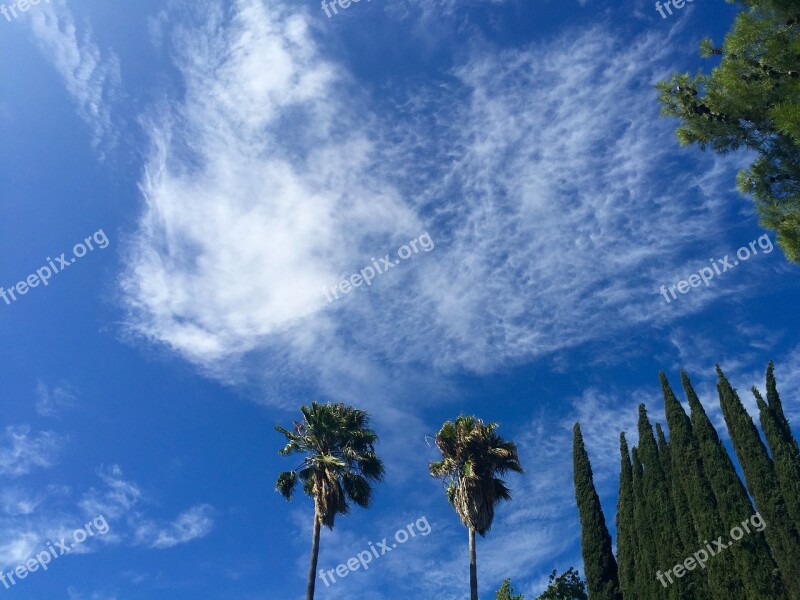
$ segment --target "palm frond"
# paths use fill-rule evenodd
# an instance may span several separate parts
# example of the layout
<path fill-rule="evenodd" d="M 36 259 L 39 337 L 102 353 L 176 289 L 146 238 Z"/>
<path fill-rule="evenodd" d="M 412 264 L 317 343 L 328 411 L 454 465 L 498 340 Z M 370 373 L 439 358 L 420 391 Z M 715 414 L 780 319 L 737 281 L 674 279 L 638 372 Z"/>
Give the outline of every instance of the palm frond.
<path fill-rule="evenodd" d="M 276 490 L 282 494 L 287 500 L 291 500 L 297 483 L 297 475 L 295 471 L 288 471 L 280 474 L 276 482 Z"/>
<path fill-rule="evenodd" d="M 351 502 L 365 507 L 370 504 L 372 496 L 371 482 L 383 480 L 386 468 L 374 450 L 379 437 L 370 427 L 370 415 L 364 411 L 338 403 L 321 404 L 315 401 L 308 406 L 301 406 L 302 420 L 294 423 L 294 432 L 277 425 L 276 430 L 287 439 L 287 444 L 278 452 L 282 455 L 301 453 L 305 455 L 302 465 L 295 471 L 282 474 L 278 482 L 290 498 L 298 479 L 302 482 L 304 492 L 315 499 L 317 509 L 323 525 L 332 528 L 337 514 L 348 514 Z"/>
<path fill-rule="evenodd" d="M 358 474 L 346 473 L 342 477 L 342 481 L 345 493 L 348 498 L 361 507 L 366 508 L 370 506 L 372 498 L 372 489 L 366 478 Z"/>
<path fill-rule="evenodd" d="M 517 448 L 513 442 L 504 440 L 497 432 L 499 425 L 495 422 L 485 422 L 472 416 L 460 415 L 454 422 L 446 421 L 435 438 L 435 442 L 442 455 L 442 460 L 429 463 L 430 475 L 444 480 L 446 484 L 446 495 L 464 525 L 483 535 L 491 528 L 494 515 L 494 508 L 497 502 L 511 499 L 511 492 L 504 481 L 495 476 L 511 472 L 523 473 Z"/>

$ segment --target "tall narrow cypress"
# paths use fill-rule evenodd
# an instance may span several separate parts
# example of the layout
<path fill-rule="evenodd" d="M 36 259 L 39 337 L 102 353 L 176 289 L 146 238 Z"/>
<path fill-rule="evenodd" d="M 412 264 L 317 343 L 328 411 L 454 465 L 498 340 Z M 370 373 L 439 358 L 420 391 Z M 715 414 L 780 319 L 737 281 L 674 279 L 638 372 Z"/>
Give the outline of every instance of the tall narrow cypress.
<path fill-rule="evenodd" d="M 673 392 L 663 371 L 660 376 L 667 422 L 670 430 L 669 448 L 672 465 L 672 478 L 675 483 L 682 483 L 686 493 L 687 503 L 691 508 L 691 514 L 695 532 L 686 556 L 690 556 L 704 546 L 705 540 L 714 539 L 722 532 L 727 530 L 719 516 L 713 492 L 705 474 L 699 448 L 693 433 L 691 422 Z M 707 596 L 716 600 L 767 600 L 773 597 L 769 586 L 760 594 L 747 594 L 741 571 L 742 564 L 738 562 L 733 554 L 729 553 L 712 558 L 705 567 Z"/>
<path fill-rule="evenodd" d="M 771 361 L 767 371 L 767 386 L 769 403 L 765 402 L 757 389 L 753 386 L 752 390 L 759 408 L 761 425 L 771 452 L 776 473 L 780 488 L 796 530 L 800 533 L 800 453 L 797 449 L 797 443 L 791 432 L 788 422 L 784 416 L 773 373 L 774 366 Z"/>
<path fill-rule="evenodd" d="M 698 544 L 696 529 L 686 490 L 686 482 L 679 471 L 673 472 L 672 461 L 672 438 L 670 433 L 670 442 L 668 442 L 661 426 L 658 422 L 656 426 L 659 454 L 672 500 L 675 514 L 675 521 L 679 537 L 678 542 L 679 553 L 681 557 L 691 556 L 696 549 Z M 688 571 L 685 577 L 686 598 L 697 598 L 701 600 L 706 600 L 711 596 L 706 575 L 700 568 L 695 571 Z"/>
<path fill-rule="evenodd" d="M 632 600 L 637 598 L 635 561 L 636 553 L 636 526 L 634 514 L 634 504 L 633 473 L 627 442 L 623 431 L 620 436 L 621 471 L 616 520 L 618 577 L 622 597 L 626 600 Z"/>
<path fill-rule="evenodd" d="M 681 554 L 685 556 L 687 552 L 691 552 L 697 544 L 697 538 L 692 514 L 687 497 L 685 487 L 685 482 L 678 472 L 673 477 L 671 443 L 667 441 L 666 437 L 660 423 L 656 423 L 659 459 L 664 472 L 668 489 L 672 498 L 677 528 L 680 539 Z"/>
<path fill-rule="evenodd" d="M 725 536 L 731 528 L 752 517 L 754 513 L 748 494 L 728 454 L 697 396 L 686 373 L 682 371 L 682 383 L 690 405 L 692 430 L 700 455 L 703 475 L 712 489 L 720 522 L 710 519 L 708 525 L 711 529 L 702 531 L 704 539 L 712 540 L 721 535 Z M 788 598 L 786 594 L 763 532 L 753 531 L 728 550 L 735 556 L 740 567 L 737 572 L 744 582 L 748 598 L 763 600 Z M 719 558 L 724 560 L 724 556 L 714 556 Z"/>
<path fill-rule="evenodd" d="M 745 476 L 746 483 L 766 524 L 765 534 L 781 572 L 788 592 L 792 598 L 800 598 L 800 536 L 790 518 L 785 501 L 781 492 L 774 466 L 751 418 L 719 366 L 717 365 L 718 382 L 717 386 L 723 413 L 735 451 Z"/>
<path fill-rule="evenodd" d="M 640 600 L 658 600 L 662 597 L 659 584 L 655 577 L 658 568 L 655 547 L 655 536 L 646 501 L 644 489 L 644 469 L 637 446 L 631 449 L 634 498 L 634 519 L 636 534 L 636 552 L 635 556 L 636 592 L 635 599 Z"/>
<path fill-rule="evenodd" d="M 794 455 L 800 457 L 800 448 L 797 441 L 793 435 L 788 421 L 785 416 L 783 409 L 781 400 L 777 390 L 777 386 L 774 374 L 774 362 L 770 361 L 767 368 L 766 377 L 767 401 L 769 406 L 775 417 L 782 435 L 786 441 L 791 447 Z"/>
<path fill-rule="evenodd" d="M 656 423 L 655 427 L 656 429 L 656 436 L 658 448 L 658 452 L 661 464 L 668 482 L 669 483 L 671 472 L 671 468 L 668 443 L 662 427 L 660 423 Z"/>
<path fill-rule="evenodd" d="M 763 399 L 757 388 L 753 387 L 752 391 L 756 399 L 760 415 L 760 423 L 771 452 L 775 471 L 782 495 L 796 531 L 800 531 L 800 459 L 793 455 L 791 445 L 786 443 L 780 432 L 780 428 L 774 413 Z"/>
<path fill-rule="evenodd" d="M 643 487 L 646 507 L 653 527 L 657 565 L 657 571 L 666 571 L 676 564 L 683 562 L 685 556 L 682 542 L 679 536 L 678 527 L 673 501 L 661 463 L 655 438 L 644 404 L 640 404 L 638 425 L 639 441 L 639 452 L 643 465 Z M 697 580 L 697 575 L 691 572 L 682 578 L 675 578 L 675 582 L 665 588 L 659 583 L 660 597 L 678 600 L 692 598 L 690 580 Z M 656 572 L 652 572 L 651 577 L 656 578 Z"/>
<path fill-rule="evenodd" d="M 573 452 L 573 470 L 575 491 L 581 524 L 581 542 L 587 588 L 591 600 L 622 600 L 619 589 L 617 566 L 613 553 L 611 539 L 606 525 L 602 507 L 593 482 L 593 475 L 589 459 L 585 449 L 580 427 L 577 422 L 574 427 Z"/>

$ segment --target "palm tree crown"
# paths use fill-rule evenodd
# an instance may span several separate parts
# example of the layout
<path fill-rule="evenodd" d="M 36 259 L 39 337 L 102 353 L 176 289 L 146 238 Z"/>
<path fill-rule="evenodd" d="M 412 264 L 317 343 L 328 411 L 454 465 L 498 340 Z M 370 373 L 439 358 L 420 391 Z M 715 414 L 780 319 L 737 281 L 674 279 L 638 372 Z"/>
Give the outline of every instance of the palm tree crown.
<path fill-rule="evenodd" d="M 322 524 L 332 529 L 336 514 L 348 514 L 351 501 L 364 508 L 370 507 L 372 493 L 371 482 L 381 481 L 385 467 L 373 448 L 379 437 L 370 427 L 370 417 L 365 411 L 339 404 L 321 404 L 313 401 L 310 407 L 300 406 L 304 420 L 294 423 L 294 432 L 277 425 L 276 429 L 286 437 L 288 443 L 279 453 L 284 456 L 299 454 L 304 455 L 303 461 L 296 469 L 280 473 L 275 487 L 287 500 L 291 500 L 298 480 L 302 483 L 304 492 L 315 500 L 318 516 Z"/>
<path fill-rule="evenodd" d="M 519 460 L 516 444 L 505 440 L 497 434 L 498 424 L 494 422 L 486 423 L 474 417 L 461 415 L 453 422 L 447 421 L 436 436 L 435 441 L 442 454 L 442 460 L 430 463 L 429 470 L 433 477 L 444 479 L 447 484 L 447 496 L 463 524 L 483 536 L 490 530 L 493 521 L 495 504 L 502 500 L 511 500 L 511 493 L 505 482 L 499 477 L 510 471 L 520 473 L 524 472 Z"/>

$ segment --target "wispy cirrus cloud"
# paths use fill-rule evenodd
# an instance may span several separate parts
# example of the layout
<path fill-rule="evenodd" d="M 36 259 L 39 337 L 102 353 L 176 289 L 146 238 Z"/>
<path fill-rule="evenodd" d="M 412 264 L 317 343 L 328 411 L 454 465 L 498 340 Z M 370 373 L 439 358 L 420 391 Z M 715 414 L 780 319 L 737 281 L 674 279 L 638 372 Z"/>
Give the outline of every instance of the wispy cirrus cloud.
<path fill-rule="evenodd" d="M 162 549 L 169 548 L 204 537 L 210 533 L 213 528 L 213 507 L 204 504 L 193 507 L 181 514 L 172 522 L 162 527 L 152 522 L 148 522 L 141 525 L 136 532 L 137 541 L 153 548 Z"/>
<path fill-rule="evenodd" d="M 177 59 L 187 87 L 186 98 L 176 109 L 168 108 L 147 122 L 153 149 L 142 186 L 147 204 L 132 251 L 133 263 L 123 282 L 134 331 L 166 344 L 196 363 L 208 365 L 269 343 L 299 321 L 313 320 L 324 330 L 328 318 L 321 314 L 323 285 L 360 262 L 364 253 L 393 247 L 401 238 L 398 229 L 416 233 L 422 228 L 417 217 L 402 201 L 397 190 L 370 175 L 375 147 L 362 126 L 352 126 L 360 117 L 344 96 L 345 74 L 323 57 L 313 42 L 305 19 L 273 2 L 239 1 L 229 22 L 217 2 L 204 3 L 207 23 L 173 30 Z M 190 200 L 195 208 L 188 214 L 184 208 Z"/>
<path fill-rule="evenodd" d="M 67 589 L 68 595 L 68 600 L 118 600 L 119 596 L 115 593 L 110 593 L 99 591 L 90 592 L 86 593 L 78 591 L 75 587 L 71 586 Z"/>
<path fill-rule="evenodd" d="M 76 400 L 76 396 L 72 387 L 65 383 L 60 383 L 49 387 L 45 382 L 40 380 L 37 384 L 36 389 L 37 401 L 35 406 L 37 412 L 40 416 L 51 417 L 58 417 L 63 411 L 75 406 Z"/>
<path fill-rule="evenodd" d="M 120 465 L 112 465 L 108 467 L 101 467 L 98 471 L 98 475 L 104 485 L 89 489 L 83 496 L 79 505 L 86 515 L 104 514 L 108 519 L 116 520 L 124 517 L 134 518 L 145 495 L 138 484 L 125 478 Z"/>
<path fill-rule="evenodd" d="M 55 464 L 59 452 L 63 443 L 63 439 L 53 432 L 43 431 L 33 434 L 31 432 L 31 427 L 27 425 L 19 425 L 17 426 L 7 426 L 4 433 L 0 438 L 0 475 L 16 477 L 26 474 L 38 468 L 48 468 Z"/>
<path fill-rule="evenodd" d="M 20 486 L 4 489 L 0 497 L 0 566 L 14 566 L 23 562 L 50 542 L 69 536 L 88 521 L 102 515 L 109 525 L 107 533 L 75 548 L 74 553 L 94 552 L 100 545 L 143 545 L 153 548 L 168 548 L 202 538 L 210 532 L 213 526 L 213 507 L 206 504 L 191 507 L 183 512 L 173 521 L 160 525 L 152 515 L 153 501 L 143 490 L 141 485 L 127 478 L 118 464 L 98 469 L 99 484 L 79 493 L 70 487 L 50 485 L 44 491 L 36 491 Z"/>
<path fill-rule="evenodd" d="M 121 91 L 121 79 L 120 64 L 116 55 L 109 51 L 104 54 L 93 40 L 91 30 L 86 25 L 81 32 L 65 0 L 50 0 L 29 13 L 31 29 L 38 45 L 61 77 L 67 91 L 75 102 L 78 114 L 92 129 L 93 145 L 104 152 L 116 144 L 116 133 L 113 126 L 112 112 L 118 95 Z"/>
<path fill-rule="evenodd" d="M 353 78 L 319 52 L 304 15 L 280 3 L 239 0 L 230 19 L 212 2 L 205 3 L 204 22 L 170 30 L 188 93 L 147 119 L 152 151 L 142 184 L 146 203 L 123 282 L 131 331 L 164 345 L 218 377 L 234 381 L 263 371 L 263 363 L 282 364 L 270 382 L 313 370 L 320 378 L 355 368 L 363 360 L 397 365 L 425 363 L 443 371 L 466 369 L 485 371 L 625 332 L 646 323 L 665 323 L 742 289 L 738 285 L 673 306 L 659 304 L 658 289 L 698 253 L 723 244 L 725 205 L 739 201 L 718 191 L 732 187 L 733 162 L 694 154 L 695 170 L 680 164 L 670 122 L 659 120 L 653 84 L 667 71 L 662 37 L 650 34 L 623 41 L 601 25 L 521 49 L 490 52 L 474 50 L 441 87 L 416 89 L 401 105 L 370 107 Z M 414 236 L 425 227 L 436 242 L 436 252 L 329 307 L 321 288 Z"/>

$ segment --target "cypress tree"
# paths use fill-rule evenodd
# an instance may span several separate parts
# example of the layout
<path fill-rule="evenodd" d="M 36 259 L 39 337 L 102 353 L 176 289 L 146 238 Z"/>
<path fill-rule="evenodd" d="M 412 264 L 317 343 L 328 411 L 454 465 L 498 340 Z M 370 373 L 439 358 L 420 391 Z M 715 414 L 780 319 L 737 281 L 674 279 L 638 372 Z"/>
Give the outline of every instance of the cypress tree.
<path fill-rule="evenodd" d="M 658 452 L 661 465 L 666 477 L 668 484 L 670 484 L 671 474 L 670 453 L 668 443 L 662 427 L 660 423 L 656 423 L 656 436 L 658 448 Z"/>
<path fill-rule="evenodd" d="M 786 503 L 787 510 L 792 520 L 796 531 L 800 530 L 800 461 L 793 453 L 791 445 L 781 436 L 780 427 L 776 418 L 775 414 L 763 399 L 757 388 L 753 387 L 752 390 L 758 404 L 760 415 L 760 422 L 772 455 L 775 470 L 781 493 Z"/>
<path fill-rule="evenodd" d="M 720 535 L 726 536 L 728 530 L 754 515 L 750 499 L 727 452 L 706 413 L 686 373 L 682 371 L 682 383 L 690 405 L 692 430 L 699 452 L 703 474 L 713 493 L 719 520 L 709 520 L 706 527 L 699 531 L 704 534 L 704 540 L 714 540 Z M 735 556 L 740 568 L 736 571 L 744 583 L 748 598 L 763 600 L 787 598 L 763 532 L 753 531 L 728 550 Z M 724 554 L 713 557 L 724 559 Z M 707 522 L 698 520 L 698 524 Z"/>
<path fill-rule="evenodd" d="M 684 560 L 684 553 L 678 530 L 673 501 L 660 460 L 657 446 L 644 404 L 640 404 L 638 425 L 639 441 L 639 453 L 643 466 L 643 488 L 646 510 L 651 521 L 654 538 L 657 571 L 666 571 Z M 660 598 L 667 598 L 677 600 L 694 597 L 690 591 L 689 577 L 675 578 L 675 582 L 665 588 L 661 583 L 657 583 Z M 656 579 L 656 572 L 651 572 L 650 577 Z"/>
<path fill-rule="evenodd" d="M 697 536 L 685 488 L 685 482 L 678 471 L 673 477 L 671 453 L 671 444 L 667 442 L 666 437 L 660 424 L 656 423 L 656 427 L 660 462 L 664 471 L 666 482 L 672 498 L 680 544 L 680 555 L 689 556 L 697 546 Z M 698 581 L 692 582 L 692 589 L 705 589 L 704 581 L 705 577 L 701 577 Z M 705 598 L 709 594 L 705 593 L 701 596 Z"/>
<path fill-rule="evenodd" d="M 637 598 L 635 561 L 636 551 L 636 526 L 634 514 L 634 504 L 633 473 L 627 442 L 623 431 L 620 435 L 621 470 L 616 521 L 617 537 L 617 552 L 618 574 L 620 589 L 622 596 L 625 600 L 632 600 Z"/>
<path fill-rule="evenodd" d="M 667 422 L 670 429 L 670 453 L 672 465 L 672 478 L 675 483 L 682 482 L 686 493 L 687 503 L 691 508 L 691 514 L 695 532 L 686 556 L 691 556 L 704 546 L 705 540 L 714 539 L 727 529 L 723 524 L 717 511 L 716 500 L 705 474 L 699 448 L 693 433 L 691 422 L 673 392 L 663 371 L 660 376 Z M 713 558 L 706 564 L 706 588 L 708 596 L 717 600 L 767 600 L 773 597 L 769 585 L 762 594 L 747 594 L 742 578 L 741 568 L 748 564 L 738 562 L 733 554 L 728 553 Z"/>
<path fill-rule="evenodd" d="M 594 485 L 591 465 L 584 444 L 579 424 L 574 425 L 573 456 L 573 470 L 575 490 L 581 525 L 581 542 L 587 588 L 592 600 L 622 600 L 619 589 L 617 566 L 613 553 L 611 539 L 607 529 L 601 504 Z"/>
<path fill-rule="evenodd" d="M 787 590 L 792 598 L 800 598 L 800 537 L 790 519 L 785 500 L 782 496 L 774 466 L 760 437 L 751 417 L 747 412 L 719 366 L 717 364 L 718 382 L 717 386 L 723 413 L 735 451 L 743 471 L 747 485 L 766 524 L 765 535 L 782 574 Z"/>
<path fill-rule="evenodd" d="M 662 465 L 666 465 L 664 469 L 673 502 L 680 543 L 680 555 L 685 558 L 691 556 L 696 550 L 699 542 L 693 514 L 686 490 L 687 483 L 680 470 L 673 470 L 672 432 L 668 443 L 660 424 L 656 424 L 657 435 L 659 448 L 659 454 L 662 458 Z M 707 575 L 701 568 L 697 567 L 696 571 L 689 571 L 686 576 L 687 598 L 693 597 L 702 600 L 714 597 L 710 590 Z M 726 600 L 736 597 L 727 596 Z"/>
<path fill-rule="evenodd" d="M 663 588 L 659 583 L 655 576 L 659 569 L 656 548 L 656 533 L 648 509 L 644 485 L 644 468 L 638 447 L 633 447 L 631 451 L 632 460 L 634 498 L 634 514 L 636 529 L 636 545 L 637 551 L 635 559 L 637 598 L 641 600 L 660 600 L 665 597 Z"/>
<path fill-rule="evenodd" d="M 791 432 L 788 422 L 784 416 L 773 373 L 774 366 L 771 361 L 767 370 L 767 386 L 769 403 L 765 402 L 756 388 L 751 388 L 755 397 L 759 408 L 761 425 L 771 452 L 778 481 L 790 515 L 798 532 L 800 532 L 800 453 L 797 449 L 797 443 Z"/>
<path fill-rule="evenodd" d="M 781 433 L 785 440 L 791 447 L 793 455 L 800 457 L 800 448 L 797 441 L 793 435 L 788 421 L 785 416 L 779 394 L 778 394 L 776 381 L 774 375 L 774 362 L 770 361 L 767 368 L 766 377 L 767 401 L 770 408 L 774 414 Z"/>

